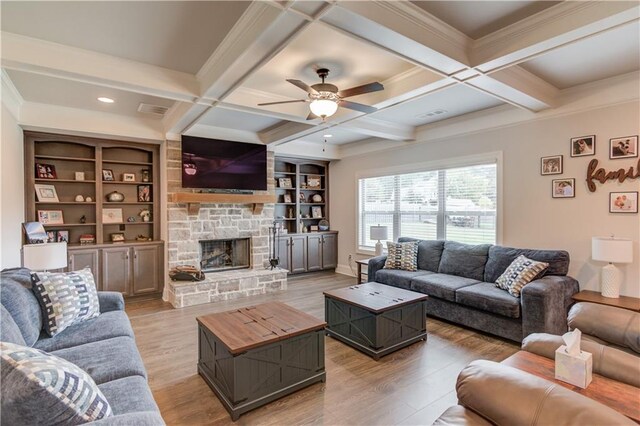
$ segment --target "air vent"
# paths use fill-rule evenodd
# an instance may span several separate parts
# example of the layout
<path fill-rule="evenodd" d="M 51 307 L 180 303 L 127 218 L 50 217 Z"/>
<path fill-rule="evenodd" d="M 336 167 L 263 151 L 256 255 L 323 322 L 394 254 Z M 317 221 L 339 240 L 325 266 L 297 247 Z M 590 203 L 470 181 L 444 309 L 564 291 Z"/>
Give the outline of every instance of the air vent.
<path fill-rule="evenodd" d="M 439 109 L 426 113 L 418 115 L 415 117 L 422 118 L 429 118 L 447 113 L 447 111 L 442 109 Z"/>
<path fill-rule="evenodd" d="M 157 105 L 153 105 L 144 103 L 140 103 L 138 109 L 139 112 L 151 114 L 159 115 L 163 116 L 168 110 L 170 108 L 166 107 Z"/>

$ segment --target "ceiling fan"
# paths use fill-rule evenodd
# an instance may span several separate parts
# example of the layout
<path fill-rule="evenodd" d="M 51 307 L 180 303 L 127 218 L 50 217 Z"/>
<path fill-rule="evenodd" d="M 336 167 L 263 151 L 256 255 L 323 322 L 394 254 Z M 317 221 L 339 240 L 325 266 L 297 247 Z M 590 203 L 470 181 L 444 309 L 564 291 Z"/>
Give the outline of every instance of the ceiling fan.
<path fill-rule="evenodd" d="M 344 100 L 344 98 L 379 91 L 384 89 L 383 85 L 378 82 L 374 82 L 340 91 L 337 86 L 324 82 L 329 73 L 329 69 L 325 68 L 321 68 L 316 71 L 322 82 L 310 86 L 300 80 L 292 79 L 287 79 L 288 82 L 300 88 L 308 93 L 308 99 L 263 103 L 257 104 L 261 106 L 290 103 L 309 102 L 311 111 L 307 117 L 307 121 L 319 117 L 323 119 L 333 115 L 337 110 L 338 106 L 362 112 L 369 113 L 376 111 L 378 108 L 350 101 Z"/>

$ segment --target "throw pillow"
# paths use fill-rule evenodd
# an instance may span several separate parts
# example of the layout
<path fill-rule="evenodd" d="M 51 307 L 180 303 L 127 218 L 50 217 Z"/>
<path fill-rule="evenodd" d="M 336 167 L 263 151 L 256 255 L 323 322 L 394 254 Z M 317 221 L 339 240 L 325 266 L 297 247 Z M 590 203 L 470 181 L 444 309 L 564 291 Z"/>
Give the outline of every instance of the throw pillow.
<path fill-rule="evenodd" d="M 387 242 L 387 249 L 388 253 L 384 268 L 387 269 L 399 269 L 409 271 L 417 271 L 417 264 L 418 242 L 409 242 L 399 243 Z"/>
<path fill-rule="evenodd" d="M 9 424 L 64 424 L 75 425 L 94 421 L 112 416 L 112 410 L 108 402 L 92 378 L 82 369 L 68 361 L 39 350 L 6 342 L 0 342 L 0 363 L 2 374 L 1 390 L 2 394 L 2 422 Z"/>
<path fill-rule="evenodd" d="M 528 258 L 523 255 L 520 255 L 515 259 L 505 271 L 496 281 L 496 286 L 504 290 L 507 290 L 513 297 L 519 297 L 521 291 L 524 286 L 533 280 L 547 269 L 550 264 L 543 262 L 539 262 Z"/>
<path fill-rule="evenodd" d="M 43 310 L 44 329 L 52 337 L 61 332 L 67 327 L 98 316 L 100 314 L 100 310 L 97 292 L 93 276 L 89 267 L 79 271 L 64 273 L 52 273 L 44 272 L 32 273 L 33 288 Z"/>

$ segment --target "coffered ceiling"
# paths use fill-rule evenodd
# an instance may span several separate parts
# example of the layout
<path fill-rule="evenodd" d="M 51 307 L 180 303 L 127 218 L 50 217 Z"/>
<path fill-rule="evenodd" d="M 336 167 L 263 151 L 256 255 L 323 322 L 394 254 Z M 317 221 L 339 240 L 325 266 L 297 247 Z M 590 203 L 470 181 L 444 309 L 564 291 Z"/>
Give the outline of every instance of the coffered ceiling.
<path fill-rule="evenodd" d="M 161 137 L 173 138 L 186 134 L 282 146 L 296 143 L 341 145 L 370 140 L 411 141 L 421 126 L 486 109 L 498 107 L 524 110 L 535 114 L 560 106 L 562 91 L 586 83 L 640 70 L 640 5 L 638 1 L 389 1 L 331 1 L 109 2 L 3 1 L 1 18 L 3 84 L 15 92 L 24 111 L 36 105 L 51 105 L 110 114 L 143 123 L 155 122 Z M 342 108 L 326 120 L 307 120 L 308 102 L 259 107 L 258 103 L 306 99 L 307 94 L 285 80 L 299 79 L 310 85 L 319 82 L 315 71 L 323 66 L 331 70 L 327 81 L 343 89 L 379 80 L 386 89 L 350 99 L 379 109 L 369 114 Z M 138 112 L 140 102 L 170 109 L 163 115 Z M 37 126 L 37 114 L 24 114 L 23 126 Z M 101 104 L 95 99 L 103 95 L 114 99 L 114 104 Z"/>

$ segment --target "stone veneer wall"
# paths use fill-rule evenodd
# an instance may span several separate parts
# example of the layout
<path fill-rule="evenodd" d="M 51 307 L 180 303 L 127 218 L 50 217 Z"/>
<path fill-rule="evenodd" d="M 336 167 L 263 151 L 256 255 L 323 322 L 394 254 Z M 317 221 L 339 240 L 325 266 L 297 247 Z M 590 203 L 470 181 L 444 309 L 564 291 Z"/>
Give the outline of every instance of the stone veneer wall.
<path fill-rule="evenodd" d="M 199 240 L 251 237 L 252 253 L 251 264 L 256 273 L 256 280 L 244 280 L 242 285 L 222 286 L 214 286 L 213 290 L 210 282 L 206 291 L 211 297 L 212 301 L 286 288 L 286 279 L 275 279 L 278 272 L 273 272 L 273 279 L 265 278 L 264 269 L 268 264 L 269 254 L 268 246 L 269 240 L 268 228 L 273 224 L 274 204 L 265 204 L 261 214 L 253 214 L 252 205 L 236 204 L 202 204 L 197 215 L 189 215 L 186 204 L 172 203 L 170 196 L 176 192 L 196 192 L 196 190 L 182 189 L 181 184 L 181 143 L 176 141 L 168 141 L 167 148 L 168 203 L 167 207 L 168 241 L 168 268 L 180 265 L 192 265 L 199 266 L 200 251 Z M 274 174 L 274 154 L 268 151 L 268 191 L 256 191 L 256 194 L 273 193 L 275 187 Z M 222 275 L 216 278 L 216 274 L 227 274 L 227 272 L 207 273 L 207 281 L 221 281 Z M 175 292 L 179 285 L 169 285 L 169 300 L 176 297 Z M 243 278 L 247 278 L 248 270 L 244 270 Z M 226 296 L 219 296 L 225 293 L 236 293 Z M 202 295 L 199 300 L 205 300 Z"/>

